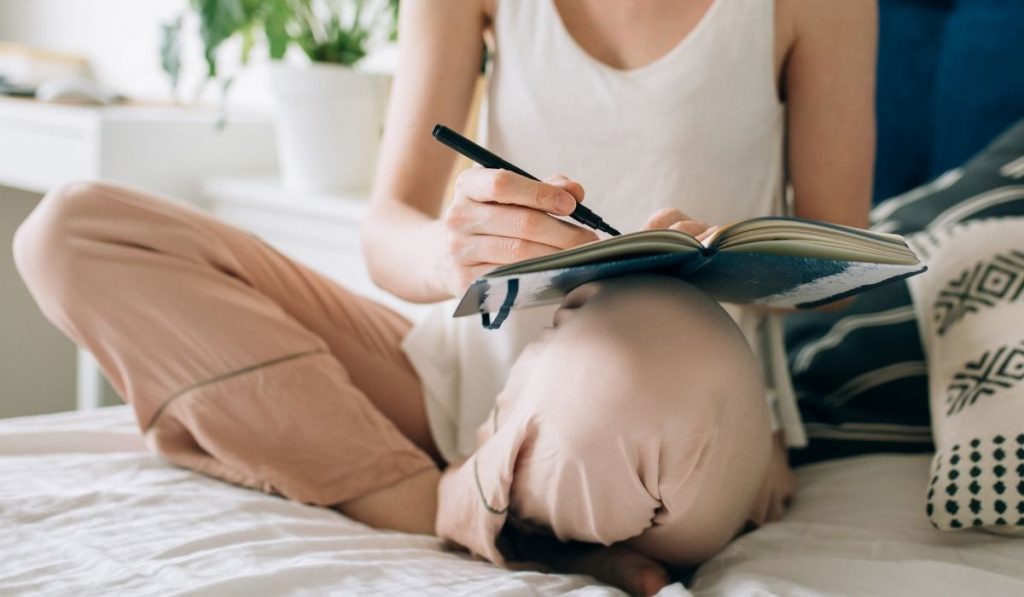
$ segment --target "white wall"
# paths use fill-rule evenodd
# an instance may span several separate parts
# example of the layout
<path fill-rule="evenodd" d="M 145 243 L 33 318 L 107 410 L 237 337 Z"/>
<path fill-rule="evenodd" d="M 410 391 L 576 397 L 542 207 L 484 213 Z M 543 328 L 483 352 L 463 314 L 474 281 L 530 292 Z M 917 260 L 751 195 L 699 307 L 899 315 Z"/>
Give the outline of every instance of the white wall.
<path fill-rule="evenodd" d="M 119 92 L 135 99 L 165 101 L 170 99 L 167 79 L 159 68 L 160 26 L 185 11 L 189 0 L 0 0 L 0 40 L 81 54 L 90 59 L 96 77 Z M 74 407 L 74 352 L 71 344 L 43 319 L 15 273 L 10 253 L 10 243 L 17 226 L 41 197 L 0 186 L 0 417 L 62 410 Z M 232 104 L 263 107 L 269 104 L 265 74 L 255 59 L 255 65 L 238 74 L 231 96 Z M 195 18 L 187 19 L 184 41 L 184 91 L 188 99 L 205 72 Z M 379 70 L 391 70 L 395 61 L 392 48 L 377 60 Z M 237 54 L 237 45 L 224 48 L 227 58 Z M 211 102 L 217 98 L 213 88 L 205 97 Z"/>
<path fill-rule="evenodd" d="M 137 99 L 163 101 L 170 100 L 168 83 L 159 66 L 160 25 L 174 18 L 187 6 L 187 0 L 0 0 L 0 41 L 10 41 L 56 50 L 81 54 L 90 59 L 95 76 L 120 92 Z M 40 199 L 38 195 L 0 186 L 0 417 L 37 414 L 74 408 L 75 382 L 75 347 L 41 315 L 15 271 L 10 249 L 14 231 Z M 184 48 L 186 89 L 194 89 L 204 71 L 194 17 L 188 21 Z M 240 77 L 233 91 L 233 103 L 258 106 L 267 104 L 265 86 L 258 68 Z"/>
<path fill-rule="evenodd" d="M 40 200 L 38 195 L 0 187 L 0 417 L 37 414 L 67 410 L 74 407 L 75 371 L 75 352 L 73 344 L 44 319 L 15 271 L 11 248 L 14 231 Z"/>
<path fill-rule="evenodd" d="M 170 98 L 167 80 L 160 69 L 159 50 L 162 24 L 170 21 L 188 7 L 188 0 L 0 0 L 0 40 L 23 43 L 49 49 L 82 54 L 90 59 L 97 78 L 124 94 L 145 100 L 166 100 Z M 190 14 L 186 21 L 183 54 L 183 76 L 185 96 L 189 99 L 205 72 L 195 19 Z M 252 66 L 239 74 L 231 94 L 232 103 L 253 106 L 265 106 L 268 102 L 264 75 L 257 59 Z M 226 45 L 224 52 L 229 59 L 237 54 L 237 46 Z M 210 101 L 217 96 L 211 88 L 205 97 Z"/>

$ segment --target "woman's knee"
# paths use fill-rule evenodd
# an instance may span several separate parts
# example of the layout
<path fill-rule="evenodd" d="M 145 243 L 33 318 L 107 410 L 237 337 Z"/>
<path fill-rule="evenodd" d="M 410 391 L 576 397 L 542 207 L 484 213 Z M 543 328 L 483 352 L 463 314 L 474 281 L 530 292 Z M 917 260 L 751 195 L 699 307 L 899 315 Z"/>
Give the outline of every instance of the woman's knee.
<path fill-rule="evenodd" d="M 592 410 L 599 406 L 610 418 L 609 423 L 638 417 L 655 423 L 680 413 L 725 407 L 756 411 L 764 409 L 764 390 L 761 370 L 741 330 L 717 303 L 687 283 L 664 276 L 634 276 L 585 285 L 576 296 L 570 295 L 556 316 L 556 329 L 548 341 L 546 362 L 557 364 L 555 374 L 561 379 L 573 379 L 573 387 L 582 386 L 586 391 L 581 395 L 572 393 Z"/>
<path fill-rule="evenodd" d="M 73 291 L 67 284 L 81 272 L 81 264 L 77 263 L 76 253 L 82 246 L 80 240 L 81 227 L 77 226 L 89 213 L 94 213 L 105 200 L 106 184 L 92 182 L 78 182 L 59 186 L 50 191 L 14 234 L 13 251 L 16 266 L 25 283 L 38 299 L 45 295 L 57 298 Z"/>
<path fill-rule="evenodd" d="M 596 343 L 610 341 L 602 336 L 610 331 L 620 346 L 622 378 L 616 383 L 594 385 L 591 400 L 608 408 L 602 423 L 585 432 L 594 441 L 613 441 L 636 446 L 639 477 L 660 502 L 649 526 L 634 544 L 653 557 L 675 564 L 697 564 L 713 556 L 737 534 L 749 516 L 766 469 L 771 448 L 771 427 L 761 369 L 742 332 L 719 305 L 687 283 L 665 277 L 648 276 L 623 280 L 591 291 L 565 326 L 582 335 L 594 333 Z M 614 370 L 615 363 L 608 361 L 600 368 Z M 601 332 L 591 332 L 598 322 L 604 322 Z"/>
<path fill-rule="evenodd" d="M 709 465 L 733 470 L 724 473 L 748 474 L 761 467 L 759 451 L 766 451 L 769 443 L 769 424 L 760 370 L 741 332 L 718 305 L 685 283 L 650 276 L 593 285 L 567 298 L 566 306 L 554 330 L 533 354 L 530 378 L 523 390 L 537 401 L 541 425 L 537 439 L 541 453 L 558 454 L 556 472 L 551 462 L 537 468 L 534 482 L 546 477 L 548 485 L 567 483 L 567 494 L 575 491 L 587 506 L 572 509 L 569 525 L 553 519 L 558 536 L 604 542 L 625 540 L 680 515 L 720 489 L 722 471 L 709 471 Z M 699 553 L 718 541 L 718 528 L 731 527 L 756 483 L 750 489 L 735 487 L 744 494 L 729 501 L 721 525 L 712 529 L 694 528 L 689 539 Z M 548 505 L 547 519 L 565 515 L 564 507 Z"/>

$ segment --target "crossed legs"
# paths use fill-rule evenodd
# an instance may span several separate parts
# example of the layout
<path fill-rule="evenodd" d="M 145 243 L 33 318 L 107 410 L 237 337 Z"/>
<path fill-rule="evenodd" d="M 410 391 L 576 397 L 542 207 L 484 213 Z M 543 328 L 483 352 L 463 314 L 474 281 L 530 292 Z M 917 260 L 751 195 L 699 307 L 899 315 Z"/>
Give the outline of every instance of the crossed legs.
<path fill-rule="evenodd" d="M 114 186 L 86 182 L 53 191 L 17 233 L 14 246 L 18 268 L 45 315 L 74 340 L 93 352 L 116 389 L 131 405 L 152 447 L 173 463 L 236 483 L 309 503 L 335 507 L 373 526 L 437 533 L 497 562 L 506 560 L 496 543 L 508 517 L 550 530 L 557 539 L 628 545 L 661 561 L 690 564 L 708 558 L 733 537 L 750 514 L 767 465 L 770 443 L 768 418 L 756 364 L 739 331 L 717 305 L 682 282 L 655 276 L 591 283 L 569 294 L 551 326 L 520 358 L 490 420 L 481 427 L 479 449 L 468 461 L 449 466 L 439 484 L 438 456 L 428 431 L 419 380 L 399 346 L 410 325 L 395 312 L 354 294 L 280 255 L 259 240 L 193 209 Z"/>
<path fill-rule="evenodd" d="M 258 239 L 190 207 L 110 184 L 83 183 L 60 187 L 49 194 L 16 232 L 14 250 L 17 267 L 43 313 L 75 342 L 91 351 L 116 390 L 132 407 L 149 444 L 170 462 L 225 480 L 308 503 L 342 508 L 368 524 L 416 532 L 432 532 L 439 458 L 428 429 L 419 379 L 399 347 L 410 323 L 391 310 L 352 293 L 283 256 Z M 419 497 L 404 501 L 406 485 Z"/>

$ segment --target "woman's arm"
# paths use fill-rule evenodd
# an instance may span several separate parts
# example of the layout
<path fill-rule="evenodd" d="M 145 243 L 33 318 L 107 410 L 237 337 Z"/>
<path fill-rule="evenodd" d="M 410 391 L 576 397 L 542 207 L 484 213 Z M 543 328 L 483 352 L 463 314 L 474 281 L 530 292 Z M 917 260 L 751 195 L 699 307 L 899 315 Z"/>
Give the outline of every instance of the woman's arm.
<path fill-rule="evenodd" d="M 418 302 L 433 302 L 447 297 L 437 270 L 442 258 L 444 231 L 438 218 L 445 198 L 444 193 L 455 159 L 455 154 L 434 141 L 429 133 L 435 123 L 444 122 L 457 129 L 465 124 L 482 58 L 485 16 L 480 2 L 464 0 L 435 0 L 431 2 L 409 2 L 402 5 L 399 25 L 400 37 L 399 66 L 394 80 L 369 215 L 363 231 L 364 252 L 371 277 L 379 286 L 407 300 Z"/>
<path fill-rule="evenodd" d="M 786 137 L 789 178 L 793 187 L 795 216 L 859 227 L 867 227 L 872 188 L 875 135 L 874 99 L 877 34 L 877 12 L 874 0 L 845 0 L 841 2 L 822 2 L 818 0 L 778 0 L 776 22 L 780 68 L 780 90 L 787 103 L 787 126 Z M 644 228 L 671 228 L 702 236 L 710 232 L 707 224 L 673 209 L 665 209 L 652 215 Z"/>
<path fill-rule="evenodd" d="M 875 150 L 875 116 L 874 111 L 877 32 L 877 10 L 875 0 L 844 0 L 840 2 L 822 2 L 818 0 L 793 0 L 788 3 L 792 37 L 782 76 L 783 90 L 787 105 L 787 153 L 789 176 L 793 189 L 795 216 L 860 227 L 868 226 Z"/>
<path fill-rule="evenodd" d="M 582 186 L 564 177 L 554 177 L 539 183 L 506 171 L 472 168 L 461 173 L 456 182 L 454 196 L 442 215 L 444 192 L 456 154 L 432 140 L 431 129 L 439 121 L 460 129 L 465 123 L 481 62 L 486 14 L 479 1 L 461 0 L 403 3 L 400 21 L 400 62 L 394 85 L 369 218 L 363 229 L 364 251 L 371 276 L 379 286 L 406 300 L 431 303 L 461 294 L 473 279 L 500 265 L 555 252 L 598 238 L 594 232 L 559 220 L 548 214 L 567 216 L 583 198 Z"/>

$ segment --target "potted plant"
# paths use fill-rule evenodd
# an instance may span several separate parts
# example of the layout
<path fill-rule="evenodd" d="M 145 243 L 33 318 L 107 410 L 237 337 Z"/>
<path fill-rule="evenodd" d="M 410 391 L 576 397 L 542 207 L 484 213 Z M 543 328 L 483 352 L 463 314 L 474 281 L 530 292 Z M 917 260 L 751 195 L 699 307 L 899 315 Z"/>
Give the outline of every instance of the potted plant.
<path fill-rule="evenodd" d="M 328 193 L 341 190 L 365 190 L 371 185 L 382 127 L 390 78 L 361 71 L 356 67 L 374 41 L 394 36 L 398 0 L 189 0 L 198 18 L 209 80 L 220 80 L 226 93 L 232 79 L 220 77 L 219 50 L 228 39 L 240 39 L 242 64 L 247 63 L 254 48 L 265 48 L 270 58 L 269 81 L 275 102 L 281 172 L 286 189 L 298 193 Z M 177 76 L 181 19 L 165 28 L 162 61 L 173 82 Z M 307 59 L 301 62 L 284 60 L 291 47 L 298 48 Z"/>

